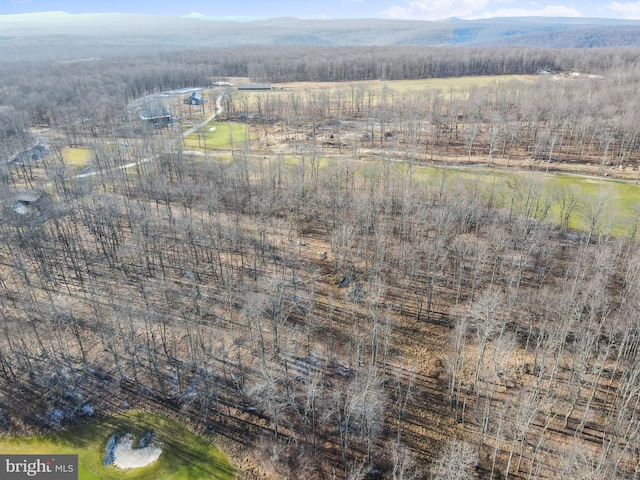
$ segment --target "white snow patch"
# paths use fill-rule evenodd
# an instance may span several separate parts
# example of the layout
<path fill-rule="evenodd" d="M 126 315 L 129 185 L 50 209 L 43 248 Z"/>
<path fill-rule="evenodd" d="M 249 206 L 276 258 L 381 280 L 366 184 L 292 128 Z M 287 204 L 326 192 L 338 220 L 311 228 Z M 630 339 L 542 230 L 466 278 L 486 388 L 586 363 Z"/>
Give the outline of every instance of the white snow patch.
<path fill-rule="evenodd" d="M 21 215 L 25 215 L 29 213 L 30 211 L 29 207 L 25 204 L 22 202 L 16 202 L 13 206 L 14 211 L 19 214 Z"/>
<path fill-rule="evenodd" d="M 162 453 L 162 449 L 156 446 L 150 445 L 140 448 L 134 448 L 132 436 L 128 434 L 116 442 L 113 452 L 114 456 L 113 465 L 118 468 L 124 470 L 139 468 L 149 465 L 157 460 Z"/>

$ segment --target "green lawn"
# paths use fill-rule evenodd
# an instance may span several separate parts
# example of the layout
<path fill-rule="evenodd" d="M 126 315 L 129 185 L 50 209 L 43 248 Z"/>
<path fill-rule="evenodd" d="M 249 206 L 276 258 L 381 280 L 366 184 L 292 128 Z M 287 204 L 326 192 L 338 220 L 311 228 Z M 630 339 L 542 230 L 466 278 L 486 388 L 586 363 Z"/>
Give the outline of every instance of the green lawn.
<path fill-rule="evenodd" d="M 232 145 L 241 146 L 243 142 L 247 140 L 248 128 L 245 124 L 234 122 L 211 122 L 198 130 L 186 136 L 184 140 L 184 148 L 188 150 L 202 150 L 206 147 L 208 149 L 217 149 L 222 148 L 229 149 Z"/>
<path fill-rule="evenodd" d="M 598 204 L 602 204 L 602 224 L 605 229 L 610 229 L 611 233 L 617 236 L 629 235 L 640 205 L 640 186 L 635 184 L 622 181 L 584 178 L 577 176 L 560 174 L 549 178 L 547 182 L 547 188 L 550 194 L 561 191 L 573 192 L 576 196 L 578 203 L 576 214 L 572 217 L 569 227 L 578 230 L 584 230 L 587 225 L 586 217 L 589 211 L 597 208 Z M 551 214 L 559 215 L 559 205 L 555 204 L 552 208 Z M 558 221 L 559 217 L 551 216 L 552 221 Z"/>
<path fill-rule="evenodd" d="M 144 412 L 135 411 L 97 421 L 89 425 L 68 430 L 53 435 L 30 437 L 10 437 L 0 439 L 0 452 L 6 454 L 79 454 L 79 480 L 198 480 L 203 479 L 230 480 L 235 478 L 235 470 L 223 453 L 176 422 L 160 416 Z M 150 430 L 154 431 L 161 444 L 163 451 L 159 459 L 150 466 L 127 471 L 118 470 L 112 466 L 104 466 L 105 448 L 109 437 L 115 433 L 130 433 L 135 437 L 140 437 Z"/>
<path fill-rule="evenodd" d="M 92 150 L 87 148 L 78 148 L 64 147 L 61 152 L 65 164 L 70 165 L 76 167 L 84 167 L 90 162 L 92 154 Z"/>

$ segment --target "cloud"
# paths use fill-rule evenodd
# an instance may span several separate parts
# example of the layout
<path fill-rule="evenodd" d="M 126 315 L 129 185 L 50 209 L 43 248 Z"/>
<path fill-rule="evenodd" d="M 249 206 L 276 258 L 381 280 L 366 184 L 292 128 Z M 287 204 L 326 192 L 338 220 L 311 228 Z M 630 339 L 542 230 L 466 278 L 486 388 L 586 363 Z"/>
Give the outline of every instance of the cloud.
<path fill-rule="evenodd" d="M 622 18 L 627 19 L 640 19 L 640 2 L 632 3 L 633 2 L 621 3 L 617 2 L 613 2 L 603 8 L 610 10 L 614 12 Z"/>
<path fill-rule="evenodd" d="M 459 17 L 467 17 L 483 10 L 489 4 L 489 0 L 435 0 L 431 1 L 415 0 L 405 1 L 406 5 L 395 5 L 384 11 L 378 13 L 379 16 L 388 18 L 397 19 L 432 20 L 442 19 L 454 16 Z"/>
<path fill-rule="evenodd" d="M 473 18 L 511 17 L 535 16 L 548 17 L 581 17 L 582 15 L 577 9 L 564 6 L 547 6 L 540 9 L 527 9 L 515 8 L 499 9 L 494 12 L 486 12 L 479 16 Z"/>
<path fill-rule="evenodd" d="M 192 13 L 185 15 L 183 15 L 183 18 L 200 18 L 205 16 L 200 13 L 196 12 L 192 12 Z"/>

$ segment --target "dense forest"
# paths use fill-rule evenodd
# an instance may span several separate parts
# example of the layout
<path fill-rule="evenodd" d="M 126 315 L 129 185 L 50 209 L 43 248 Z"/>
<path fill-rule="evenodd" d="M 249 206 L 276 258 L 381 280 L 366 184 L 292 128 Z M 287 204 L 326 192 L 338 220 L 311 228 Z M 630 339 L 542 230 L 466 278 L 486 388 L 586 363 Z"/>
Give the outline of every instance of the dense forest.
<path fill-rule="evenodd" d="M 582 196 L 570 188 L 543 189 L 542 172 L 567 166 L 599 176 L 638 173 L 638 50 L 576 50 L 390 47 L 342 48 L 256 47 L 191 51 L 69 62 L 10 61 L 0 71 L 0 193 L 3 220 L 0 229 L 0 427 L 5 434 L 52 431 L 136 406 L 167 413 L 225 446 L 245 478 L 437 478 L 630 478 L 640 474 L 639 426 L 640 256 L 637 234 L 640 210 L 614 233 L 610 193 L 605 184 L 592 196 Z M 242 92 L 228 86 L 203 89 L 209 101 L 194 111 L 178 100 L 176 122 L 162 127 L 143 122 L 130 105 L 138 97 L 177 88 L 206 87 L 238 77 L 257 82 L 288 82 L 269 92 Z M 425 168 L 424 164 L 446 166 L 454 158 L 457 165 L 517 165 L 528 172 L 489 182 L 474 169 Z M 62 152 L 79 145 L 92 151 L 87 169 L 73 168 Z M 221 146 L 208 146 L 209 123 L 197 123 L 215 116 L 230 138 Z M 451 78 L 450 90 L 406 87 L 402 80 Z M 455 78 L 474 75 L 505 78 L 455 90 Z M 186 128 L 193 125 L 198 147 L 187 146 Z M 44 143 L 49 155 L 31 154 L 33 148 Z M 328 88 L 299 82 L 339 82 Z M 234 137 L 231 126 L 239 124 L 244 134 Z M 587 228 L 573 230 L 576 216 Z"/>

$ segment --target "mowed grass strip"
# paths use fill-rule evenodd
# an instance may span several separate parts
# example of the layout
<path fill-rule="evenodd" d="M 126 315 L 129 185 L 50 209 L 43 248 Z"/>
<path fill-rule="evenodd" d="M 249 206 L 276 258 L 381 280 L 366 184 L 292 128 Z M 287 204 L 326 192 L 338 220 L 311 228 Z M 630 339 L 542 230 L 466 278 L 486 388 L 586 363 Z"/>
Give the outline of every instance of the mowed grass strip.
<path fill-rule="evenodd" d="M 178 423 L 161 416 L 141 411 L 134 411 L 100 420 L 88 425 L 67 430 L 51 435 L 28 437 L 8 437 L 0 439 L 0 452 L 4 454 L 79 454 L 79 480 L 196 480 L 205 479 L 230 480 L 236 477 L 235 469 L 223 453 L 211 445 L 204 439 L 192 433 Z M 162 448 L 162 453 L 159 459 L 149 466 L 125 471 L 104 465 L 107 441 L 115 433 L 129 433 L 136 439 L 153 430 Z"/>
<path fill-rule="evenodd" d="M 455 185 L 469 191 L 476 188 L 482 199 L 496 208 L 513 209 L 514 214 L 528 214 L 524 210 L 528 200 L 540 195 L 537 213 L 543 212 L 545 203 L 550 204 L 546 217 L 537 219 L 558 225 L 562 224 L 561 195 L 574 194 L 577 204 L 571 214 L 568 227 L 575 231 L 588 231 L 590 216 L 599 211 L 598 230 L 622 237 L 630 235 L 635 222 L 640 220 L 640 185 L 628 182 L 568 174 L 546 174 L 542 172 L 527 172 L 489 167 L 445 167 L 420 165 L 397 161 L 386 161 L 379 157 L 363 162 L 355 162 L 345 159 L 318 157 L 316 161 L 319 170 L 334 168 L 349 162 L 355 176 L 369 179 L 381 178 L 386 174 L 391 174 L 397 179 L 411 175 L 412 181 L 421 182 L 427 187 L 445 194 Z M 281 158 L 259 157 L 256 161 L 267 162 L 282 162 L 282 167 L 299 168 L 303 165 L 301 158 L 296 156 L 286 156 Z M 306 157 L 305 167 L 310 175 L 312 171 L 311 159 Z"/>
<path fill-rule="evenodd" d="M 574 195 L 576 203 L 571 215 L 568 227 L 575 231 L 588 231 L 592 216 L 597 215 L 597 232 L 604 232 L 621 237 L 629 236 L 633 230 L 635 222 L 640 220 L 640 185 L 630 182 L 568 174 L 547 174 L 540 172 L 517 172 L 501 169 L 482 167 L 465 168 L 413 165 L 402 162 L 394 162 L 388 166 L 396 177 L 410 175 L 413 181 L 423 182 L 431 189 L 447 191 L 455 184 L 466 190 L 477 189 L 483 200 L 491 203 L 495 208 L 512 209 L 517 214 L 528 214 L 523 209 L 532 197 L 541 196 L 538 213 L 544 210 L 543 205 L 546 201 L 550 205 L 545 218 L 537 218 L 561 226 L 561 195 Z M 378 158 L 358 168 L 361 175 L 373 175 L 384 161 Z"/>

